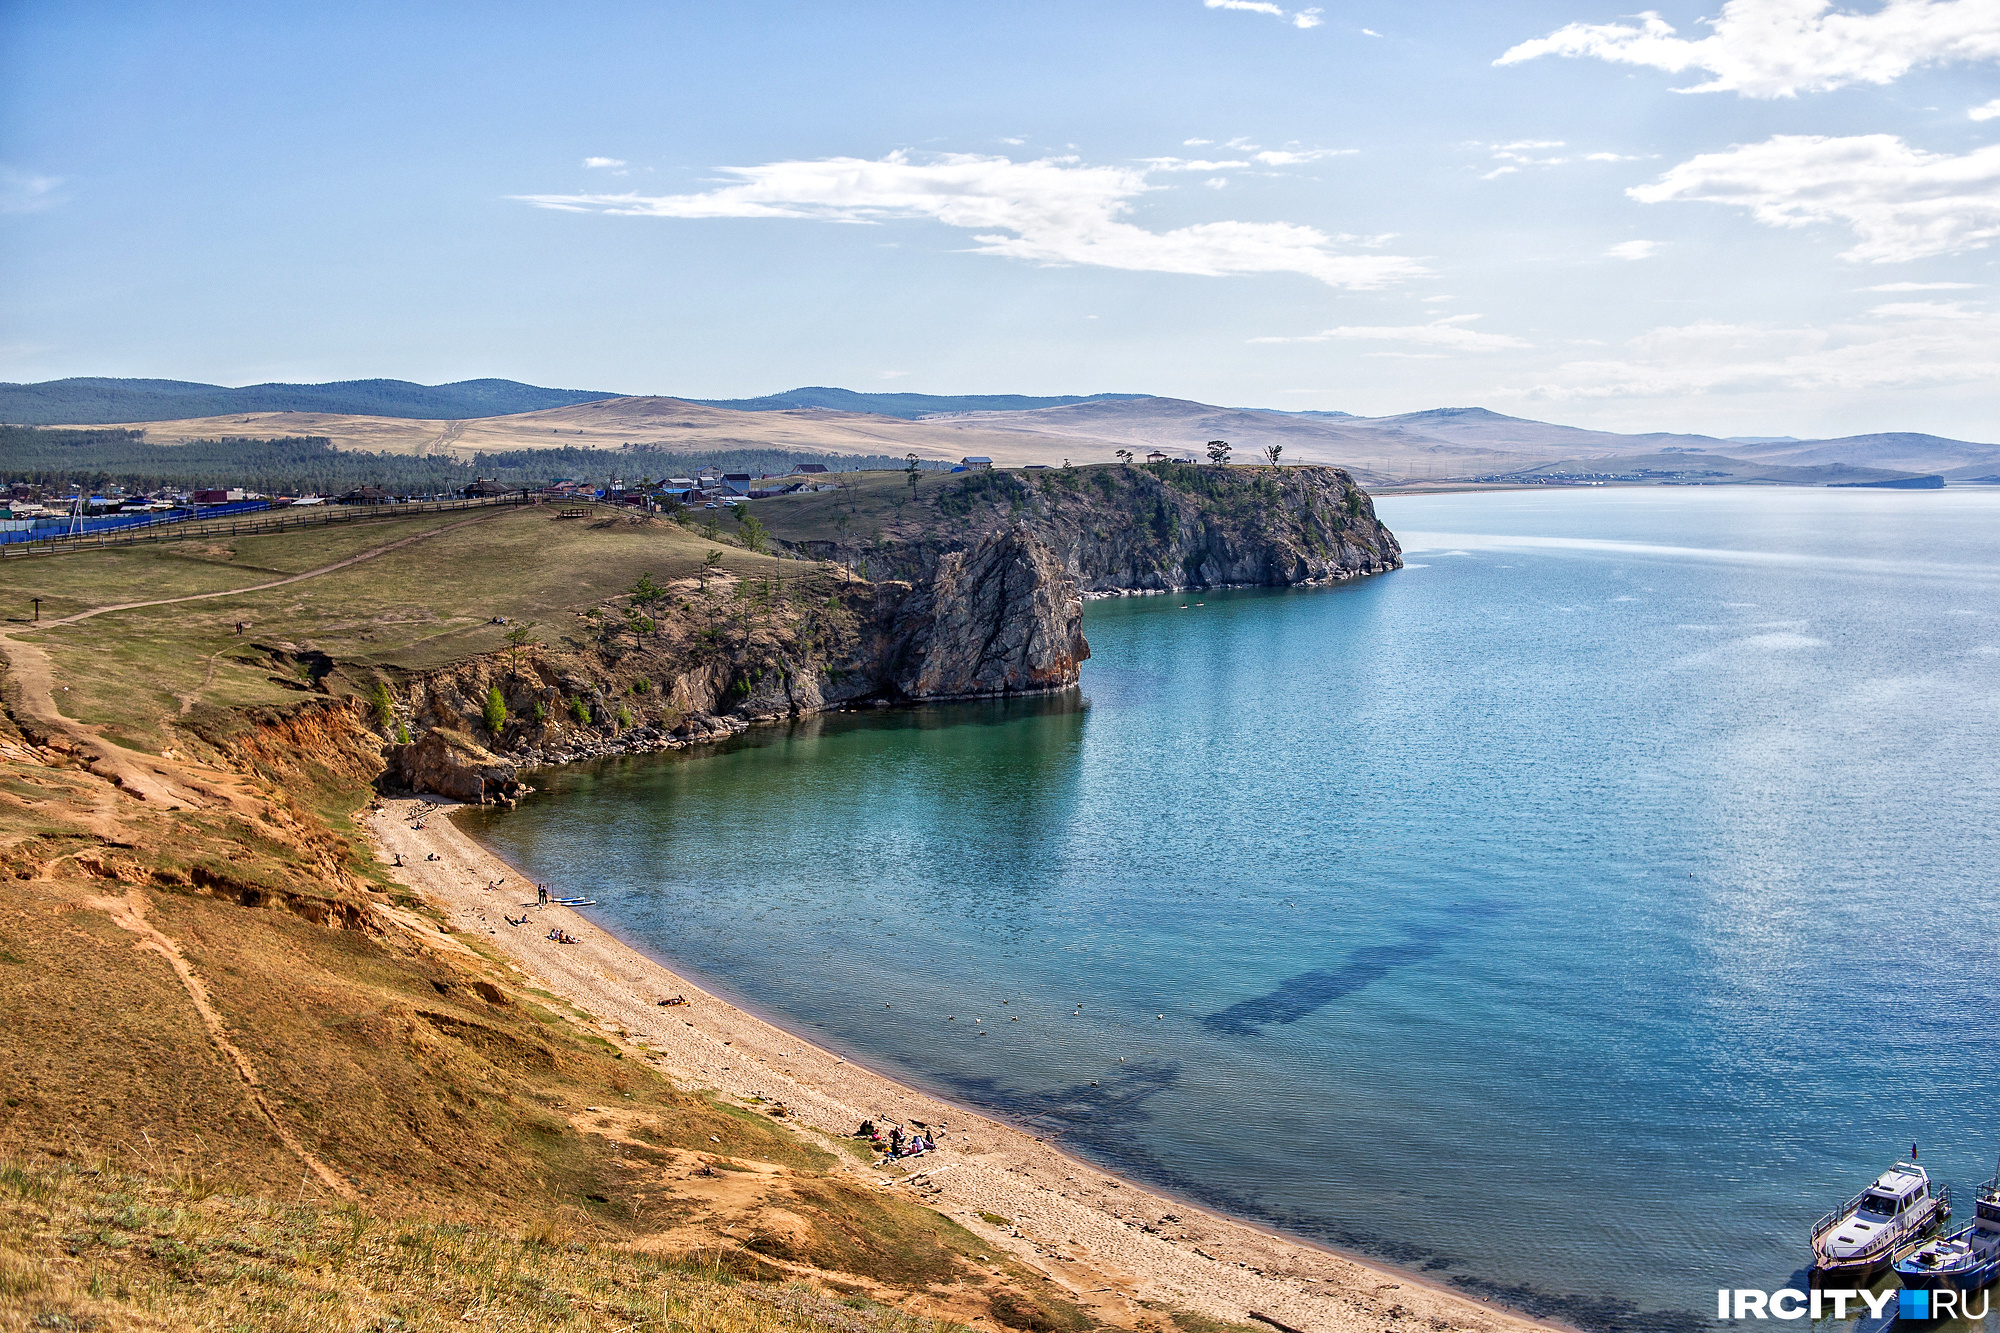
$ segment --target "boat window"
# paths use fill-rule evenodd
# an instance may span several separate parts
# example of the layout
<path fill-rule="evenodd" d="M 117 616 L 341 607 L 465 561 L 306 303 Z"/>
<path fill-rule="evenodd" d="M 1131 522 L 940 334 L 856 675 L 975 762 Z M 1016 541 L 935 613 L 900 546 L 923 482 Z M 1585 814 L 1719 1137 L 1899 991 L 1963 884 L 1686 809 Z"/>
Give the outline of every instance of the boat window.
<path fill-rule="evenodd" d="M 1892 1218 L 1898 1210 L 1898 1203 L 1893 1199 L 1873 1193 L 1863 1196 L 1858 1208 L 1859 1212 Z"/>

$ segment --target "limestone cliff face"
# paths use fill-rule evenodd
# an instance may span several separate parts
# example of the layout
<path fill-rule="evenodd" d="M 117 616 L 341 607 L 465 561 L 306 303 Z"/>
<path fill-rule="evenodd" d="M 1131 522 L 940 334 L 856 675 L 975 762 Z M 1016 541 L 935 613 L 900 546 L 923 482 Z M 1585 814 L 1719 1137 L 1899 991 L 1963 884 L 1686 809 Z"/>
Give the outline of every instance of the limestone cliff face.
<path fill-rule="evenodd" d="M 966 473 L 952 481 L 929 512 L 892 526 L 871 544 L 801 542 L 806 553 L 854 564 L 865 560 L 871 571 L 920 583 L 932 577 L 946 556 L 1007 530 L 1024 532 L 1054 551 L 1082 593 L 1161 591 L 1225 585 L 1284 586 L 1328 583 L 1401 567 L 1400 546 L 1376 516 L 1370 499 L 1345 470 L 1325 467 L 1224 467 L 1162 464 L 1048 471 Z"/>

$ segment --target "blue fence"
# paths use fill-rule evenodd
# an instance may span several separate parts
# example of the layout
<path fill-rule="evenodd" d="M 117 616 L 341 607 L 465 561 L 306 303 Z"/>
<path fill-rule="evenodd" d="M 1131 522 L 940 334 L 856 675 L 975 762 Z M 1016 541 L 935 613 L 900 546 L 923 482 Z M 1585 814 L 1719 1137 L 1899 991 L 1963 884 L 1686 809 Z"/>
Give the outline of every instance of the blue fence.
<path fill-rule="evenodd" d="M 179 508 L 168 511 L 76 517 L 62 516 L 30 520 L 26 528 L 0 531 L 0 544 L 41 541 L 74 533 L 81 535 L 184 522 L 197 518 L 207 519 L 265 510 L 272 508 L 268 499 L 200 506 L 198 511 L 193 508 Z"/>

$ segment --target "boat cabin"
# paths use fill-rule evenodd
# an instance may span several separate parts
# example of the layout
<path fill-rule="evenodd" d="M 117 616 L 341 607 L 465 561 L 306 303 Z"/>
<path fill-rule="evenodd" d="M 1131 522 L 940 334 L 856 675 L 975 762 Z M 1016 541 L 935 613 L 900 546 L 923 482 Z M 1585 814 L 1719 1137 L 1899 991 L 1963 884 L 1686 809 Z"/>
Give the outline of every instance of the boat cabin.
<path fill-rule="evenodd" d="M 1907 1210 L 1926 1196 L 1928 1181 L 1924 1175 L 1903 1171 L 1900 1167 L 1884 1173 L 1857 1201 L 1856 1212 L 1884 1218 L 1892 1218 Z"/>

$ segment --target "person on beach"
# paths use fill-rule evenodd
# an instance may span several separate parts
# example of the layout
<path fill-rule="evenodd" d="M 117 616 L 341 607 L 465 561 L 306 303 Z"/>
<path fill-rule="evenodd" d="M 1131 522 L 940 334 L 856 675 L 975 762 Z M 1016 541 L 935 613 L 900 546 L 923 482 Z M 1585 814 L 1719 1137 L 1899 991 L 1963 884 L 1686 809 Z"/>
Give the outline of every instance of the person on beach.
<path fill-rule="evenodd" d="M 903 1140 L 903 1133 L 900 1127 L 892 1127 L 889 1134 L 889 1149 L 891 1157 L 898 1157 L 902 1156 Z"/>
<path fill-rule="evenodd" d="M 538 897 L 537 902 L 539 907 L 546 907 L 549 902 L 549 893 L 546 883 L 538 883 L 537 888 Z"/>

